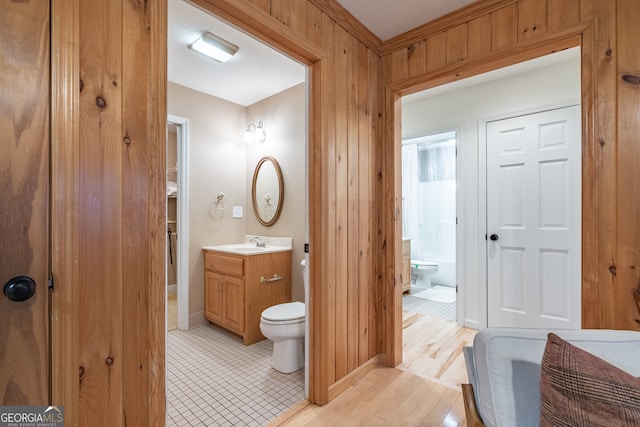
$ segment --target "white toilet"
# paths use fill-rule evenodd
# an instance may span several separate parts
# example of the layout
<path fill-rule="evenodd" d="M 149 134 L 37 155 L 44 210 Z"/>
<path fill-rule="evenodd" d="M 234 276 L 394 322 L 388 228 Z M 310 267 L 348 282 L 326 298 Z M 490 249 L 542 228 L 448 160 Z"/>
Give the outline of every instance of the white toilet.
<path fill-rule="evenodd" d="M 431 276 L 438 272 L 439 267 L 436 263 L 420 260 L 411 259 L 411 273 L 415 278 L 415 282 L 414 286 L 421 289 L 427 289 L 431 287 Z"/>
<path fill-rule="evenodd" d="M 284 373 L 294 372 L 304 367 L 304 345 L 306 314 L 305 304 L 300 302 L 293 302 L 275 305 L 264 310 L 261 315 L 260 330 L 265 337 L 273 341 L 273 349 L 271 366 L 278 371 Z M 305 301 L 308 293 L 308 277 L 304 259 L 301 263 L 304 279 Z"/>

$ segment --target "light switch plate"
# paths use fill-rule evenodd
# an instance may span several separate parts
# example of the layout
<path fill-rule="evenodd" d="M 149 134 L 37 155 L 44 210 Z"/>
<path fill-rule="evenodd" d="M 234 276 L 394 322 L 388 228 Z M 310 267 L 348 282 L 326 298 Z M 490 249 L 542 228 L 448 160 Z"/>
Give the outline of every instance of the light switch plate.
<path fill-rule="evenodd" d="M 233 218 L 242 218 L 243 216 L 243 206 L 233 206 Z"/>

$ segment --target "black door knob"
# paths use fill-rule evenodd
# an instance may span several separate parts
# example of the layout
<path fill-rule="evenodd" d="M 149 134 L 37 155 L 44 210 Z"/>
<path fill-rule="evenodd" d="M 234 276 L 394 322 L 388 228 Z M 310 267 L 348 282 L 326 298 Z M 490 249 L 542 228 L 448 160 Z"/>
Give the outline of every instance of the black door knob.
<path fill-rule="evenodd" d="M 496 241 L 500 238 L 499 237 L 497 234 L 492 234 L 490 237 L 490 240 L 495 241 Z"/>
<path fill-rule="evenodd" d="M 8 281 L 4 286 L 3 291 L 5 295 L 11 300 L 17 302 L 28 300 L 30 298 L 34 295 L 36 288 L 36 284 L 34 280 L 27 276 L 16 276 Z"/>

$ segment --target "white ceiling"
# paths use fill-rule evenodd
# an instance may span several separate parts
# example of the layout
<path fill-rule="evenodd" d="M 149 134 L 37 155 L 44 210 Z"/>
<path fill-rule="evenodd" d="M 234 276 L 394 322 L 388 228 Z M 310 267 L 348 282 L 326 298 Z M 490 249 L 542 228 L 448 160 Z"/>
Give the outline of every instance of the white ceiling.
<path fill-rule="evenodd" d="M 243 106 L 248 106 L 305 81 L 305 67 L 208 14 L 182 0 L 168 0 L 168 77 L 169 81 L 218 97 Z M 381 39 L 385 40 L 425 23 L 470 3 L 475 0 L 338 0 L 346 9 Z M 188 49 L 189 45 L 205 31 L 209 31 L 240 47 L 238 53 L 227 63 L 219 63 Z"/>
<path fill-rule="evenodd" d="M 224 99 L 243 106 L 248 106 L 305 81 L 305 67 L 205 12 L 181 0 L 168 0 L 169 21 L 168 26 L 168 81 Z M 192 50 L 187 47 L 206 30 L 240 47 L 238 52 L 229 62 L 219 63 Z"/>
<path fill-rule="evenodd" d="M 415 28 L 474 2 L 476 0 L 337 0 L 340 4 L 383 41 Z"/>

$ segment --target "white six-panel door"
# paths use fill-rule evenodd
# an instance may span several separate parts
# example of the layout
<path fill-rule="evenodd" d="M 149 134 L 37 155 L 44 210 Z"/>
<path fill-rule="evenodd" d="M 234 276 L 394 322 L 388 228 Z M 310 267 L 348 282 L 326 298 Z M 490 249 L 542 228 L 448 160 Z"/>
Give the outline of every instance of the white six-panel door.
<path fill-rule="evenodd" d="M 487 271 L 488 326 L 543 328 L 580 328 L 581 322 L 581 145 L 580 106 L 574 106 L 487 123 Z"/>

